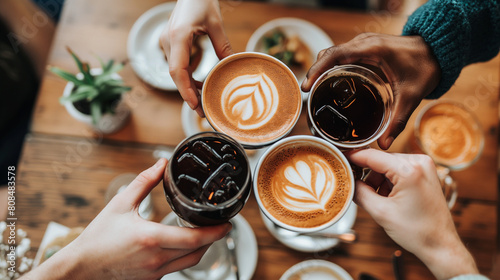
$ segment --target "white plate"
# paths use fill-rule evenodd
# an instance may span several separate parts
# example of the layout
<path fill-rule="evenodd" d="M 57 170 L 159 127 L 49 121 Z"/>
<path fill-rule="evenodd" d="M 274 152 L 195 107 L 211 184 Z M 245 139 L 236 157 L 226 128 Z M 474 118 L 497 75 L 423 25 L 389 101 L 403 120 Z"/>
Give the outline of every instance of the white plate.
<path fill-rule="evenodd" d="M 277 231 L 272 221 L 270 220 L 260 211 L 263 220 L 266 227 L 273 236 L 279 241 L 286 246 L 301 252 L 318 252 L 326 250 L 335 246 L 340 242 L 335 238 L 313 237 L 305 235 L 299 235 L 291 237 L 290 235 L 282 235 Z M 326 229 L 320 231 L 320 232 L 341 233 L 345 232 L 351 229 L 356 219 L 357 211 L 357 206 L 352 202 L 348 209 L 342 218 L 332 226 Z"/>
<path fill-rule="evenodd" d="M 184 102 L 182 107 L 181 114 L 181 118 L 183 130 L 186 137 L 189 137 L 200 132 L 209 131 L 214 131 L 213 129 L 205 118 L 200 118 L 197 113 L 188 106 L 186 102 Z M 261 156 L 265 151 L 268 148 L 266 147 L 258 149 L 245 149 L 246 153 L 249 160 L 251 170 L 254 171 L 255 167 Z"/>
<path fill-rule="evenodd" d="M 236 223 L 238 232 L 237 235 L 236 250 L 241 280 L 248 280 L 252 278 L 256 268 L 258 256 L 258 251 L 256 238 L 251 227 L 241 214 L 237 214 L 231 221 L 232 223 Z M 160 279 L 165 280 L 190 280 L 179 272 L 175 272 L 164 276 Z M 161 221 L 162 224 L 171 225 L 177 225 L 176 220 L 176 214 L 172 212 Z M 224 280 L 231 280 L 236 279 L 235 275 L 231 275 Z"/>
<path fill-rule="evenodd" d="M 312 61 L 315 61 L 318 53 L 322 50 L 330 47 L 334 45 L 333 41 L 331 39 L 322 29 L 308 21 L 296 18 L 279 18 L 270 21 L 262 25 L 253 33 L 248 42 L 246 47 L 246 51 L 266 52 L 265 51 L 262 41 L 263 36 L 272 30 L 280 28 L 284 32 L 287 37 L 297 35 L 301 40 L 309 49 L 311 51 Z M 303 69 L 303 71 L 297 72 L 295 74 L 299 82 L 302 83 L 308 70 L 309 69 Z M 303 92 L 303 98 L 307 100 L 307 94 Z"/>
<path fill-rule="evenodd" d="M 128 56 L 132 67 L 137 75 L 144 81 L 154 87 L 165 90 L 176 90 L 176 87 L 169 73 L 169 67 L 159 43 L 160 34 L 165 27 L 172 12 L 175 6 L 176 2 L 168 2 L 154 7 L 142 14 L 134 24 L 128 36 L 127 49 Z M 219 60 L 208 37 L 203 35 L 199 40 L 203 53 L 200 63 L 193 73 L 193 79 L 203 81 L 208 73 Z"/>
<path fill-rule="evenodd" d="M 341 267 L 331 262 L 323 260 L 308 260 L 299 263 L 293 266 L 284 273 L 280 279 L 280 280 L 297 279 L 300 277 L 300 279 L 328 280 L 353 280 L 353 278 Z"/>

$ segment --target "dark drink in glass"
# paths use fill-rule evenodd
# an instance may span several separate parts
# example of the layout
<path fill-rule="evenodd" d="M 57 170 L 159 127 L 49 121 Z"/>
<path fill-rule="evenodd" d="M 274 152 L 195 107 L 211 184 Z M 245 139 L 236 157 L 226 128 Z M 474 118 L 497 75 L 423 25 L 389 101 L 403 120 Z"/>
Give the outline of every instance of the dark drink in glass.
<path fill-rule="evenodd" d="M 365 146 L 376 140 L 387 128 L 392 111 L 392 91 L 379 76 L 367 68 L 356 65 L 345 65 L 335 67 L 324 73 L 314 84 L 308 99 L 308 122 L 312 133 L 325 139 L 342 148 L 356 148 Z"/>
<path fill-rule="evenodd" d="M 312 109 L 313 119 L 317 127 L 326 135 L 337 141 L 356 141 L 362 139 L 367 139 L 374 134 L 381 125 L 384 112 L 384 105 L 381 97 L 376 88 L 370 83 L 356 75 L 347 75 L 338 77 L 334 76 L 327 79 L 317 87 L 312 100 Z"/>
<path fill-rule="evenodd" d="M 164 187 L 167 200 L 175 213 L 183 220 L 193 225 L 200 226 L 214 225 L 226 222 L 237 214 L 242 209 L 248 198 L 251 187 L 251 174 L 248 160 L 243 148 L 234 140 L 225 134 L 214 132 L 204 132 L 188 138 L 179 144 L 170 160 L 165 174 Z"/>

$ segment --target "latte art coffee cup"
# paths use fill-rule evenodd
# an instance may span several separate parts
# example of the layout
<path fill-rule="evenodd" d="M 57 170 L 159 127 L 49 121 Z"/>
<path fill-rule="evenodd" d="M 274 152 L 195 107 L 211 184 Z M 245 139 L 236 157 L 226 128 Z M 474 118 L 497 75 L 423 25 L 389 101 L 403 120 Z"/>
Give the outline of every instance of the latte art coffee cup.
<path fill-rule="evenodd" d="M 437 100 L 428 104 L 421 110 L 417 116 L 414 129 L 415 140 L 421 151 L 432 157 L 435 162 L 452 170 L 461 170 L 468 167 L 478 159 L 482 152 L 484 145 L 484 136 L 479 122 L 474 114 L 464 106 L 458 103 L 448 100 Z"/>
<path fill-rule="evenodd" d="M 202 91 L 202 104 L 207 120 L 215 130 L 229 135 L 238 141 L 246 148 L 258 148 L 269 145 L 286 136 L 297 122 L 301 112 L 302 100 L 299 85 L 293 73 L 285 64 L 271 56 L 259 53 L 246 53 L 235 54 L 224 59 L 215 66 L 206 78 Z"/>
<path fill-rule="evenodd" d="M 269 148 L 264 154 L 257 165 L 254 177 L 254 191 L 261 211 L 277 225 L 283 228 L 299 232 L 310 232 L 324 229 L 332 225 L 342 217 L 352 201 L 354 190 L 354 180 L 351 168 L 346 158 L 336 147 L 324 140 L 313 136 L 293 136 L 279 141 Z"/>

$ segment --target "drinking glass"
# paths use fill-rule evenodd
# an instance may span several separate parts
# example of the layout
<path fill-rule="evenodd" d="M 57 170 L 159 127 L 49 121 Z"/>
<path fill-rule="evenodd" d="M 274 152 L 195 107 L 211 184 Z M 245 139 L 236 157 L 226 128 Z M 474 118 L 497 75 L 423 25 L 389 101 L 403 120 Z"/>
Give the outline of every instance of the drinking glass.
<path fill-rule="evenodd" d="M 411 146 L 411 152 L 418 152 L 425 153 L 433 159 L 437 166 L 437 171 L 449 209 L 454 206 L 457 196 L 457 184 L 451 175 L 451 171 L 459 171 L 467 168 L 477 161 L 481 154 L 484 146 L 484 136 L 479 122 L 476 117 L 471 111 L 461 104 L 450 100 L 439 100 L 428 103 L 418 114 L 415 122 L 413 134 L 414 136 L 414 142 Z"/>
<path fill-rule="evenodd" d="M 387 129 L 392 115 L 393 107 L 393 93 L 391 87 L 378 74 L 366 67 L 358 65 L 350 65 L 344 65 L 336 66 L 325 72 L 317 79 L 312 88 L 307 101 L 307 119 L 309 127 L 313 135 L 319 136 L 333 144 L 342 150 L 361 148 L 366 147 L 379 138 Z M 375 92 L 371 94 L 378 94 L 381 100 L 383 108 L 381 114 L 381 122 L 373 126 L 374 133 L 367 137 L 354 140 L 349 140 L 335 139 L 335 136 L 329 135 L 325 130 L 326 127 L 321 127 L 316 120 L 319 116 L 315 116 L 321 109 L 314 113 L 314 109 L 323 105 L 328 108 L 327 104 L 315 104 L 319 102 L 315 97 L 319 93 L 318 89 L 326 82 L 331 82 L 330 88 L 330 92 L 334 94 L 333 88 L 342 82 L 338 82 L 346 77 L 357 77 L 365 84 L 369 84 Z M 351 87 L 351 94 L 345 101 L 346 105 L 342 104 L 337 106 L 342 106 L 344 110 L 356 102 L 362 102 L 360 98 L 356 97 L 357 91 L 355 87 Z M 336 116 L 348 123 L 354 127 L 361 125 L 363 122 L 359 124 L 355 124 L 345 116 L 333 108 L 329 108 Z M 371 110 L 375 107 L 373 104 L 364 104 L 364 108 Z M 361 110 L 356 113 L 369 113 L 367 116 L 373 113 L 366 110 Z M 337 126 L 332 117 L 332 123 L 331 127 Z M 351 133 L 356 134 L 355 129 Z"/>
<path fill-rule="evenodd" d="M 202 132 L 186 139 L 177 146 L 168 164 L 164 177 L 164 187 L 166 198 L 172 209 L 177 215 L 178 226 L 191 227 L 214 225 L 227 222 L 240 211 L 248 199 L 251 189 L 251 174 L 248 159 L 242 146 L 229 136 L 218 132 Z M 224 239 L 214 243 L 205 254 L 198 265 L 180 272 L 191 279 L 223 279 L 232 270 L 228 250 Z M 210 200 L 217 196 L 217 190 L 212 192 L 207 199 L 203 194 L 204 190 L 214 186 L 218 188 L 223 187 L 240 189 L 230 197 L 219 197 L 217 204 Z M 196 193 L 200 194 L 195 198 L 187 194 Z M 193 180 L 199 180 L 198 184 L 190 185 Z"/>

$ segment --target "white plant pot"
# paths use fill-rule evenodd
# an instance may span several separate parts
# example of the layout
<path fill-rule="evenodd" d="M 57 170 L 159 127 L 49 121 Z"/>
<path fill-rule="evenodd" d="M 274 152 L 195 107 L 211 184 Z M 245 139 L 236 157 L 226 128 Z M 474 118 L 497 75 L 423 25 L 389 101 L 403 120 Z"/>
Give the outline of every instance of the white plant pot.
<path fill-rule="evenodd" d="M 129 117 L 130 113 L 130 109 L 127 105 L 122 95 L 119 101 L 115 110 L 115 114 L 106 113 L 102 115 L 101 119 L 99 120 L 97 124 L 93 124 L 91 115 L 85 114 L 76 109 L 71 101 L 64 102 L 64 105 L 70 115 L 74 118 L 79 121 L 87 124 L 92 127 L 96 131 L 104 134 L 108 134 L 113 133 L 117 131 L 123 127 L 126 123 Z M 72 92 L 75 86 L 73 82 L 68 82 L 64 89 L 63 94 L 64 97 L 69 96 Z M 98 75 L 102 73 L 102 68 L 94 68 L 89 72 L 93 75 Z M 121 76 L 116 73 L 112 74 L 112 78 L 118 80 L 122 80 Z M 79 79 L 83 79 L 83 73 L 79 73 L 75 76 Z"/>

